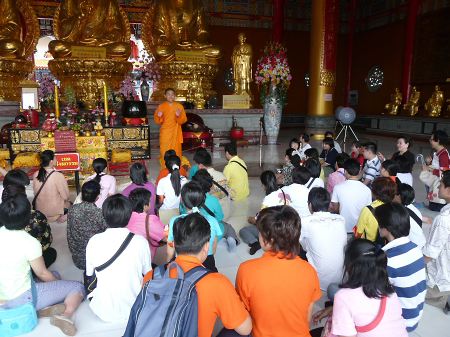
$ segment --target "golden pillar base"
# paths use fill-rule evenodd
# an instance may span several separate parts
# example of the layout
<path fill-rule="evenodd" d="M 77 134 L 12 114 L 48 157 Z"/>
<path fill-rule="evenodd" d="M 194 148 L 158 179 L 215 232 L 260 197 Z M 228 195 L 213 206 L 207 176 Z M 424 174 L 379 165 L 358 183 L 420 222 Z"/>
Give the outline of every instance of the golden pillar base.
<path fill-rule="evenodd" d="M 119 86 L 119 83 L 123 81 L 125 77 L 132 69 L 132 63 L 125 60 L 109 59 L 90 59 L 69 58 L 65 59 L 57 59 L 49 61 L 48 65 L 51 72 L 57 79 L 61 81 L 61 89 L 70 86 L 74 91 L 78 101 L 84 103 L 86 109 L 91 110 L 95 108 L 102 99 L 103 89 L 104 85 L 113 88 Z"/>
<path fill-rule="evenodd" d="M 26 60 L 10 59 L 6 59 L 0 58 L 0 101 L 21 101 L 19 83 L 33 73 L 34 69 L 34 64 L 31 62 Z"/>
<path fill-rule="evenodd" d="M 201 83 L 201 87 L 203 91 L 203 100 L 206 100 L 210 97 L 218 94 L 212 89 L 212 83 L 218 73 L 219 68 L 217 64 L 210 62 L 195 62 L 173 61 L 158 61 L 159 70 L 162 80 L 157 82 L 157 90 L 154 91 L 151 97 L 151 101 L 161 101 L 165 100 L 164 95 L 164 91 L 168 88 L 173 88 L 176 92 L 176 101 L 186 101 L 188 96 L 190 87 L 192 87 L 192 82 L 194 78 L 194 74 L 196 74 L 197 80 Z M 196 99 L 198 102 L 193 101 L 196 107 L 200 107 L 202 99 L 197 95 Z"/>

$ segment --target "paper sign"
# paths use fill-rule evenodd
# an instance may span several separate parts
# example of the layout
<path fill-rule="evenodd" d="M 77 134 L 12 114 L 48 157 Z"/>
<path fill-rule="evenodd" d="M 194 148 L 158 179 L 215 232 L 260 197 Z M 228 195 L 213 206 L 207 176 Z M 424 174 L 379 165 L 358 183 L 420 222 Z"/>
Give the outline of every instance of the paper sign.
<path fill-rule="evenodd" d="M 324 94 L 324 101 L 332 101 L 332 94 Z"/>
<path fill-rule="evenodd" d="M 250 100 L 248 95 L 223 95 L 223 109 L 249 109 L 250 107 Z"/>
<path fill-rule="evenodd" d="M 72 57 L 79 58 L 106 58 L 106 48 L 102 47 L 89 47 L 77 46 L 73 46 L 71 47 L 72 53 Z"/>
<path fill-rule="evenodd" d="M 56 131 L 54 135 L 55 148 L 55 152 L 58 153 L 76 152 L 76 144 L 75 131 Z"/>
<path fill-rule="evenodd" d="M 80 157 L 79 153 L 59 153 L 55 154 L 55 156 L 56 161 L 57 159 L 57 164 L 55 168 L 58 171 L 76 171 L 80 170 Z"/>
<path fill-rule="evenodd" d="M 175 59 L 176 61 L 195 62 L 199 62 L 206 61 L 206 56 L 203 52 L 187 51 L 175 51 Z"/>

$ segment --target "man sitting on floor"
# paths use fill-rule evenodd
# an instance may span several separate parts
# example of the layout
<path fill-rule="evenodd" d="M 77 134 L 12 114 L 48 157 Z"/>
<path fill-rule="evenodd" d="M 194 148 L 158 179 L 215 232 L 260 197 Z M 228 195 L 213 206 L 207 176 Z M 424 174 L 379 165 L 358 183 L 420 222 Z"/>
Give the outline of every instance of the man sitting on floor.
<path fill-rule="evenodd" d="M 229 163 L 224 167 L 223 173 L 228 181 L 228 185 L 231 189 L 235 190 L 236 194 L 233 198 L 234 201 L 246 199 L 250 192 L 249 188 L 248 175 L 247 167 L 245 163 L 242 159 L 238 157 L 237 152 L 236 146 L 231 143 L 225 145 L 225 156 Z"/>
<path fill-rule="evenodd" d="M 368 142 L 363 144 L 363 151 L 362 153 L 366 161 L 362 178 L 362 182 L 366 185 L 370 187 L 374 179 L 380 176 L 381 165 L 381 161 L 377 158 L 377 145 L 372 142 Z"/>

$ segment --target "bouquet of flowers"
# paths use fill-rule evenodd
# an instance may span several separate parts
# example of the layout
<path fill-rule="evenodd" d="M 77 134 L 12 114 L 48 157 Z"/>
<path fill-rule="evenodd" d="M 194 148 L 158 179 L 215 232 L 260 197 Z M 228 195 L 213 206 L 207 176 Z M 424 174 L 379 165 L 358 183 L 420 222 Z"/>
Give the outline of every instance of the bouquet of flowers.
<path fill-rule="evenodd" d="M 286 105 L 287 95 L 287 91 L 290 85 L 292 78 L 286 55 L 287 50 L 282 43 L 270 42 L 265 48 L 263 52 L 263 56 L 258 60 L 255 75 L 255 81 L 260 91 L 260 102 L 264 106 L 265 98 L 271 85 L 275 85 L 278 89 L 280 94 L 280 100 L 283 107 Z"/>
<path fill-rule="evenodd" d="M 127 76 L 124 81 L 120 83 L 119 88 L 119 92 L 121 96 L 122 96 L 124 100 L 139 100 L 139 98 L 135 89 L 134 88 L 134 84 L 132 78 L 129 76 Z"/>
<path fill-rule="evenodd" d="M 143 79 L 141 80 L 152 81 L 156 81 L 161 79 L 161 77 L 158 64 L 152 59 L 147 55 L 142 56 L 144 57 L 138 61 L 138 65 L 135 66 L 134 72 L 137 72 L 141 75 L 137 75 L 136 79 L 138 80 Z"/>
<path fill-rule="evenodd" d="M 39 87 L 38 92 L 38 97 L 42 107 L 41 111 L 44 116 L 48 115 L 50 113 L 54 112 L 54 88 L 55 90 L 54 83 L 54 79 L 48 76 L 44 76 L 44 77 L 38 80 Z"/>

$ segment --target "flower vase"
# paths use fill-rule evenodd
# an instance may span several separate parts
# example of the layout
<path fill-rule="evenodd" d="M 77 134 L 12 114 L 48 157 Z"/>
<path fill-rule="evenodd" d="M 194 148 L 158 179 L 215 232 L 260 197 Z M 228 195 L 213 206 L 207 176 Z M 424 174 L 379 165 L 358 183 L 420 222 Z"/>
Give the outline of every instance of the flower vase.
<path fill-rule="evenodd" d="M 150 87 L 147 81 L 144 79 L 140 87 L 141 89 L 142 102 L 143 101 L 148 101 L 149 97 Z"/>
<path fill-rule="evenodd" d="M 264 119 L 265 131 L 267 139 L 268 145 L 276 145 L 280 127 L 282 112 L 282 106 L 279 94 L 276 85 L 271 85 L 268 93 L 265 98 L 264 109 Z"/>

